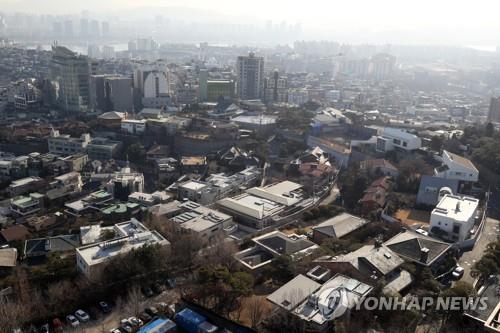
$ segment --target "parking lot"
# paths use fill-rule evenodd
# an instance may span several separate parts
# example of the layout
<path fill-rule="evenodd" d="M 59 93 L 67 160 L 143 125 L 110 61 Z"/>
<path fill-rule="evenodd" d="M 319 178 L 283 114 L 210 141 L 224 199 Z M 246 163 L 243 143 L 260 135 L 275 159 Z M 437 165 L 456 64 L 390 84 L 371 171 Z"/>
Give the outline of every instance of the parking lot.
<path fill-rule="evenodd" d="M 137 315 L 149 307 L 154 307 L 160 310 L 159 304 L 163 303 L 168 304 L 174 303 L 180 298 L 177 292 L 173 290 L 167 290 L 158 295 L 148 298 L 141 294 L 135 299 L 127 301 L 123 301 L 119 299 L 113 304 L 110 312 L 105 314 L 101 312 L 96 315 L 94 311 L 85 310 L 92 313 L 90 321 L 80 324 L 77 328 L 72 328 L 66 323 L 64 323 L 64 332 L 87 333 L 109 333 L 111 330 L 120 328 L 120 321 Z M 133 327 L 133 331 L 137 331 L 137 327 Z M 120 331 L 123 333 L 128 331 L 121 329 Z M 145 321 L 143 324 L 147 324 Z"/>

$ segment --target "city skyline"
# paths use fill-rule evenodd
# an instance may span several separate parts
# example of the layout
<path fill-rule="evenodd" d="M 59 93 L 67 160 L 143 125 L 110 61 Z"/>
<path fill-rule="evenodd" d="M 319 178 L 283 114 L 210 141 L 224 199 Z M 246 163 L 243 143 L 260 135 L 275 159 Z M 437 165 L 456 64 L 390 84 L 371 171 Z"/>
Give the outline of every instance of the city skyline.
<path fill-rule="evenodd" d="M 242 6 L 239 1 L 220 0 L 208 3 L 200 0 L 179 1 L 175 0 L 153 0 L 137 2 L 131 1 L 72 1 L 70 6 L 53 0 L 44 1 L 44 8 L 39 8 L 34 0 L 4 0 L 2 10 L 8 13 L 17 12 L 25 12 L 35 14 L 76 15 L 84 11 L 108 18 L 112 21 L 123 21 L 153 19 L 157 15 L 162 15 L 172 20 L 201 23 L 215 22 L 219 23 L 264 26 L 271 20 L 275 26 L 300 24 L 303 30 L 302 38 L 307 39 L 315 39 L 338 40 L 342 42 L 420 44 L 473 45 L 496 45 L 500 43 L 497 37 L 500 27 L 495 14 L 500 5 L 483 0 L 479 0 L 473 7 L 462 1 L 457 2 L 448 0 L 436 2 L 426 0 L 410 5 L 401 1 L 387 0 L 382 3 L 362 0 L 343 3 L 319 0 L 314 0 L 306 3 L 278 1 L 268 2 L 261 0 L 254 1 L 251 6 Z"/>

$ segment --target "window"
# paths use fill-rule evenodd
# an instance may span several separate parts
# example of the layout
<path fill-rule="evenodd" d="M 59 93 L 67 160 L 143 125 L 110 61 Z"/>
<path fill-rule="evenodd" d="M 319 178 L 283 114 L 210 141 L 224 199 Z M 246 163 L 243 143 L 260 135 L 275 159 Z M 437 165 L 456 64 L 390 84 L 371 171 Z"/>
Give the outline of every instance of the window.
<path fill-rule="evenodd" d="M 453 229 L 453 233 L 459 233 L 460 231 L 460 226 L 458 225 L 454 225 Z"/>
<path fill-rule="evenodd" d="M 393 139 L 393 143 L 397 145 L 401 145 L 401 140 L 397 139 Z"/>
<path fill-rule="evenodd" d="M 403 147 L 407 147 L 407 142 L 405 141 L 403 141 Z"/>
<path fill-rule="evenodd" d="M 426 187 L 425 190 L 426 193 L 437 193 L 437 188 L 433 187 Z"/>

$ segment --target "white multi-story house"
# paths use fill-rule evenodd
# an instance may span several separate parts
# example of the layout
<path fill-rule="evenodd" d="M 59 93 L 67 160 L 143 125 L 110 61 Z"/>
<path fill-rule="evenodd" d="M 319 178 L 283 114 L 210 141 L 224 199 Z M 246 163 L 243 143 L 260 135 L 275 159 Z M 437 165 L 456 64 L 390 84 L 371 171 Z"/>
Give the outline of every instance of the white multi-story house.
<path fill-rule="evenodd" d="M 479 201 L 478 199 L 465 196 L 459 196 L 446 194 L 439 202 L 435 209 L 432 211 L 430 221 L 430 227 L 431 233 L 442 237 L 451 241 L 460 242 L 468 239 L 475 224 Z"/>
<path fill-rule="evenodd" d="M 58 130 L 52 130 L 50 136 L 48 140 L 48 148 L 50 153 L 61 155 L 66 155 L 81 154 L 86 153 L 87 147 L 91 141 L 91 137 L 89 133 L 82 134 L 80 138 L 74 138 L 69 135 L 60 134 Z"/>
<path fill-rule="evenodd" d="M 174 216 L 171 220 L 178 227 L 182 230 L 193 234 L 197 236 L 199 240 L 205 244 L 211 243 L 212 241 L 216 240 L 218 235 L 222 233 L 223 229 L 229 227 L 232 223 L 232 216 L 206 207 L 191 201 L 186 201 L 179 205 L 182 212 L 178 215 Z"/>
<path fill-rule="evenodd" d="M 442 178 L 451 179 L 455 179 L 460 181 L 473 182 L 477 182 L 479 178 L 479 171 L 470 160 L 459 155 L 444 150 L 441 157 L 443 164 L 439 167 L 435 169 L 435 176 Z"/>
<path fill-rule="evenodd" d="M 111 259 L 130 252 L 131 250 L 138 249 L 144 246 L 153 245 L 168 246 L 171 244 L 165 238 L 156 231 L 149 231 L 143 224 L 133 218 L 132 220 L 116 224 L 113 226 L 114 237 L 110 240 L 101 241 L 94 243 L 90 239 L 87 245 L 83 246 L 76 249 L 77 270 L 90 280 L 94 280 L 100 277 L 102 270 Z M 85 229 L 86 235 L 81 234 L 83 239 L 92 238 L 99 240 L 100 230 L 97 230 L 97 236 L 91 238 L 87 231 L 93 231 Z"/>
<path fill-rule="evenodd" d="M 121 128 L 122 132 L 130 133 L 131 134 L 140 134 L 144 132 L 146 128 L 146 120 L 142 119 L 143 120 L 129 119 L 123 119 L 121 122 Z"/>
<path fill-rule="evenodd" d="M 218 200 L 238 192 L 243 188 L 255 186 L 261 175 L 261 171 L 257 168 L 253 166 L 227 177 L 224 173 L 213 174 L 204 181 L 194 180 L 190 180 L 178 185 L 178 199 L 187 199 L 205 205 L 211 204 Z"/>
<path fill-rule="evenodd" d="M 384 152 L 391 151 L 397 149 L 401 149 L 406 151 L 410 151 L 415 150 L 421 148 L 422 144 L 421 139 L 417 136 L 413 134 L 407 132 L 401 129 L 385 127 L 382 131 L 377 137 L 376 148 L 377 151 Z"/>

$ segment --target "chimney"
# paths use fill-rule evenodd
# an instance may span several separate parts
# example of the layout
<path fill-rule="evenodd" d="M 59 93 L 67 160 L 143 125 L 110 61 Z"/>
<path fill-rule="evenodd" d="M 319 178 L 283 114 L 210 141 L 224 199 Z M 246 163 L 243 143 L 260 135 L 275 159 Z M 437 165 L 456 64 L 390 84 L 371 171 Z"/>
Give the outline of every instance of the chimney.
<path fill-rule="evenodd" d="M 425 263 L 426 263 L 428 259 L 429 249 L 425 247 L 423 248 L 421 248 L 420 255 L 420 262 Z"/>
<path fill-rule="evenodd" d="M 456 212 L 460 212 L 460 201 L 458 201 L 456 205 Z"/>

